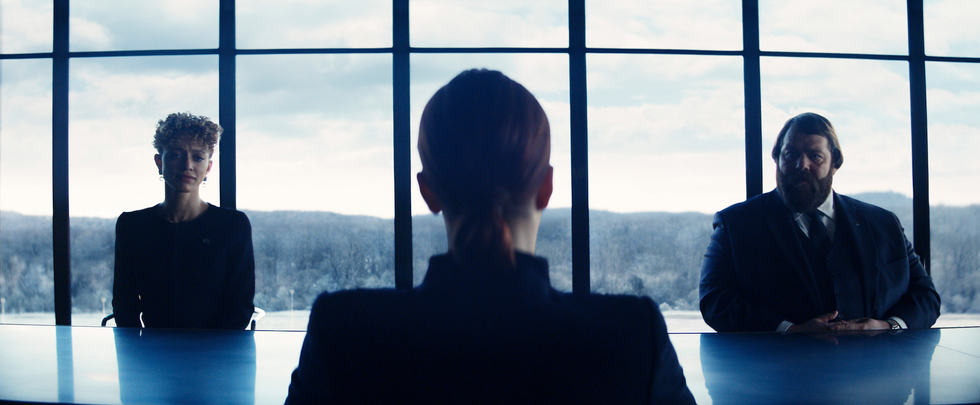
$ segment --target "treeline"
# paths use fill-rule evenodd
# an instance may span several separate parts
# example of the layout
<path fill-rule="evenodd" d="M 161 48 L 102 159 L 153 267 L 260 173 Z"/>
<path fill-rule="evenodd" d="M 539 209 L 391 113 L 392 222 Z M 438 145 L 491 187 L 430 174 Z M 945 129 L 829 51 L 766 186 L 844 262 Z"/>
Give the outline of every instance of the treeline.
<path fill-rule="evenodd" d="M 394 247 L 393 220 L 319 212 L 276 211 L 272 212 L 246 212 L 252 222 L 256 267 L 256 305 L 268 311 L 308 308 L 320 292 L 354 288 L 394 287 Z M 666 308 L 697 310 L 700 267 L 711 232 L 711 215 L 696 213 L 640 213 L 620 214 L 593 210 L 590 214 L 590 249 L 591 285 L 594 292 L 648 295 Z M 0 292 L 6 312 L 53 312 L 51 217 L 29 216 L 3 211 L 0 215 Z M 932 275 L 943 300 L 943 313 L 980 313 L 980 205 L 965 207 L 932 207 Z M 110 312 L 115 219 L 91 218 L 71 218 L 72 297 L 75 312 L 101 312 L 104 297 Z M 537 245 L 537 254 L 549 258 L 551 282 L 557 289 L 571 291 L 571 222 L 569 209 L 549 209 L 544 212 Z M 413 280 L 416 285 L 422 281 L 430 255 L 446 252 L 447 243 L 442 217 L 427 215 L 413 217 Z M 912 226 L 910 199 L 893 193 L 872 193 L 856 196 L 894 211 L 906 227 Z"/>

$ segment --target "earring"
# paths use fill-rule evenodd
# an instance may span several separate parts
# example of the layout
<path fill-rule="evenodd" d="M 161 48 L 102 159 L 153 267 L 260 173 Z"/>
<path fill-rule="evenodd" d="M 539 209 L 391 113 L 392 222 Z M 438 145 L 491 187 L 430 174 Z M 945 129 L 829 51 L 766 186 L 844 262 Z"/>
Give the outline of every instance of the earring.
<path fill-rule="evenodd" d="M 159 181 L 164 181 L 164 177 L 161 173 L 161 175 L 159 175 Z"/>

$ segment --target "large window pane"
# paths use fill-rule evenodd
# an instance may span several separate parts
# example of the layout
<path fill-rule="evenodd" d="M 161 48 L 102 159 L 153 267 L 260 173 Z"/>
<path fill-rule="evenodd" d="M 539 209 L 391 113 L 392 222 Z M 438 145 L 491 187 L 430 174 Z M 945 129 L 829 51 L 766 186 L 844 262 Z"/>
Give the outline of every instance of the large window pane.
<path fill-rule="evenodd" d="M 980 26 L 976 18 L 980 13 L 980 2 L 973 0 L 925 0 L 923 5 L 924 9 L 924 20 L 925 54 L 933 56 L 943 56 L 976 57 L 980 56 Z"/>
<path fill-rule="evenodd" d="M 486 68 L 499 71 L 525 86 L 541 104 L 549 120 L 552 141 L 551 164 L 554 168 L 554 191 L 548 208 L 544 211 L 536 246 L 536 254 L 549 260 L 551 284 L 559 290 L 571 291 L 571 246 L 570 214 L 571 196 L 570 187 L 571 177 L 569 123 L 568 64 L 566 55 L 489 54 L 447 55 L 426 54 L 412 56 L 411 112 L 412 116 L 412 174 L 422 171 L 416 147 L 420 118 L 425 105 L 435 92 L 462 71 L 474 68 Z M 441 217 L 432 217 L 418 191 L 418 183 L 412 178 L 413 239 L 414 284 L 418 285 L 424 277 L 430 256 L 447 252 L 445 228 Z"/>
<path fill-rule="evenodd" d="M 411 45 L 419 47 L 568 47 L 568 2 L 561 0 L 542 0 L 531 2 L 515 0 L 485 1 L 477 0 L 414 0 L 409 3 Z"/>
<path fill-rule="evenodd" d="M 668 315 L 679 319 L 687 315 L 697 321 L 698 285 L 701 263 L 711 232 L 711 213 L 745 199 L 743 86 L 741 58 L 732 57 L 609 55 L 590 55 L 588 59 L 589 82 L 589 169 L 591 278 L 593 292 L 649 295 L 666 310 L 690 311 Z M 695 322 L 685 327 L 704 330 L 703 323 Z"/>
<path fill-rule="evenodd" d="M 841 0 L 812 1 L 806 0 L 760 0 L 759 5 L 759 22 L 760 46 L 762 50 L 771 51 L 892 54 L 908 54 L 907 13 L 906 0 L 865 0 L 861 1 Z"/>
<path fill-rule="evenodd" d="M 392 72 L 390 53 L 371 55 L 237 56 L 237 202 L 253 221 L 257 264 L 257 304 L 270 312 L 260 328 L 303 328 L 306 310 L 319 291 L 393 285 Z M 707 240 L 712 212 L 744 199 L 744 172 L 741 58 L 589 54 L 588 59 L 592 283 L 594 291 L 649 294 L 672 310 L 693 309 L 692 287 Z M 113 226 L 117 214 L 158 203 L 162 198 L 150 143 L 156 121 L 177 110 L 217 118 L 217 56 L 72 58 L 70 68 L 70 195 L 73 310 L 75 324 L 94 324 L 111 309 Z M 911 160 L 908 68 L 905 62 L 833 59 L 766 58 L 762 59 L 764 188 L 773 189 L 775 167 L 768 153 L 785 119 L 808 110 L 828 116 L 839 132 L 846 160 L 834 189 L 895 211 L 911 236 Z M 0 60 L 0 322 L 53 323 L 51 228 L 51 60 Z M 969 154 L 980 148 L 977 117 L 980 69 L 974 64 L 928 63 L 932 270 L 944 302 L 942 325 L 980 312 L 975 295 L 980 243 L 971 218 L 978 218 L 980 167 Z M 432 93 L 465 68 L 497 68 L 527 86 L 543 104 L 551 119 L 556 190 L 539 234 L 538 254 L 550 258 L 553 286 L 571 290 L 568 63 L 566 54 L 417 54 L 412 54 L 412 171 L 421 170 L 414 147 L 421 110 Z M 764 51 L 906 54 L 908 48 L 905 0 L 826 1 L 760 0 L 760 42 Z M 238 0 L 235 11 L 238 48 L 386 48 L 392 45 L 392 3 L 383 1 Z M 741 50 L 741 1 L 672 2 L 586 2 L 586 34 L 589 47 Z M 566 1 L 522 2 L 417 0 L 409 1 L 413 47 L 568 47 L 568 10 Z M 106 1 L 71 2 L 69 35 L 71 51 L 210 49 L 218 47 L 219 2 Z M 926 53 L 931 56 L 980 57 L 980 26 L 971 19 L 980 9 L 973 0 L 924 0 Z M 6 54 L 52 52 L 52 5 L 42 0 L 0 0 L 0 52 Z M 443 218 L 429 214 L 412 179 L 414 284 L 423 279 L 429 255 L 446 251 Z M 202 198 L 219 205 L 218 154 Z M 653 229 L 674 233 L 639 238 L 634 235 Z M 688 272 L 676 275 L 652 271 L 677 267 Z"/>
<path fill-rule="evenodd" d="M 392 40 L 392 6 L 390 1 L 374 0 L 345 1 L 341 0 L 323 1 L 295 0 L 238 0 L 236 4 L 236 25 L 237 47 L 242 48 L 333 48 L 356 47 L 390 47 Z"/>
<path fill-rule="evenodd" d="M 737 50 L 742 48 L 741 2 L 729 0 L 711 0 L 707 1 L 656 1 L 652 2 L 620 1 L 586 2 L 586 36 L 588 47 L 629 48 L 663 48 Z"/>
<path fill-rule="evenodd" d="M 912 195 L 911 134 L 908 65 L 904 62 L 786 58 L 764 58 L 761 63 L 763 116 L 763 183 L 766 192 L 775 188 L 775 164 L 771 156 L 771 151 L 778 133 L 787 119 L 804 112 L 816 112 L 831 121 L 840 140 L 844 163 L 834 177 L 833 188 L 837 192 L 857 198 L 893 211 L 900 219 L 910 241 L 912 233 L 911 200 Z"/>
<path fill-rule="evenodd" d="M 76 59 L 72 61 L 69 80 L 70 86 L 69 131 L 72 295 L 73 325 L 98 325 L 104 313 L 111 312 L 115 220 L 121 212 L 141 209 L 163 202 L 164 190 L 153 157 L 156 152 L 152 142 L 157 122 L 173 112 L 188 112 L 209 117 L 217 122 L 217 56 L 194 56 L 190 57 L 151 57 Z M 218 206 L 219 158 L 216 152 L 211 173 L 200 194 L 203 199 Z"/>
<path fill-rule="evenodd" d="M 163 49 L 218 48 L 219 1 L 162 1 L 100 0 L 71 2 L 69 43 L 72 51 L 99 51 Z"/>
<path fill-rule="evenodd" d="M 246 210 L 252 222 L 256 264 L 256 304 L 270 314 L 258 325 L 262 328 L 306 328 L 305 313 L 294 314 L 288 311 L 308 310 L 319 293 L 344 289 L 394 286 L 392 90 L 391 79 L 391 55 L 300 55 L 239 57 L 238 64 L 238 149 L 237 170 L 238 208 Z"/>
<path fill-rule="evenodd" d="M 930 217 L 932 274 L 943 303 L 943 316 L 940 321 L 957 324 L 962 313 L 974 314 L 962 320 L 967 324 L 978 324 L 976 314 L 980 313 L 980 222 L 980 190 L 976 187 L 980 182 L 980 160 L 975 156 L 980 149 L 980 89 L 980 64 L 928 63 L 927 67 L 929 130 L 929 161 L 931 213 Z"/>
<path fill-rule="evenodd" d="M 51 60 L 0 60 L 0 161 L 0 323 L 54 324 L 52 231 L 51 92 Z"/>
<path fill-rule="evenodd" d="M 51 1 L 41 0 L 0 0 L 0 50 L 4 53 L 35 53 L 52 51 L 53 25 L 53 6 Z"/>

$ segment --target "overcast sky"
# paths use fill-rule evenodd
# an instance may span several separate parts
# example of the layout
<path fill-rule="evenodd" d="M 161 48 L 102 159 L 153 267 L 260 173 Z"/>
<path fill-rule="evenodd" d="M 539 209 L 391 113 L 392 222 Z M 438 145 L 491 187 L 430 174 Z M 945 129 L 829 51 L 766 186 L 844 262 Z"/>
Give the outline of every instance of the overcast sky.
<path fill-rule="evenodd" d="M 237 62 L 238 207 L 253 210 L 306 210 L 393 217 L 391 56 L 387 54 L 239 56 Z M 589 54 L 588 60 L 590 207 L 620 212 L 658 211 L 711 213 L 745 198 L 742 62 L 741 57 Z M 70 63 L 70 200 L 72 216 L 112 217 L 162 201 L 163 191 L 153 162 L 152 135 L 156 121 L 177 110 L 217 118 L 217 56 L 123 58 L 73 58 Z M 774 187 L 774 166 L 768 156 L 776 133 L 787 118 L 807 110 L 823 114 L 833 122 L 841 139 L 846 162 L 834 179 L 838 192 L 893 191 L 912 196 L 908 63 L 889 61 L 763 58 L 762 71 L 764 183 L 767 190 Z M 51 214 L 51 65 L 49 59 L 0 61 L 0 210 L 43 215 Z M 760 42 L 763 50 L 905 54 L 908 50 L 904 0 L 770 1 L 760 0 Z M 587 45 L 591 47 L 638 47 L 733 50 L 741 49 L 741 1 L 587 1 Z M 238 48 L 391 47 L 391 4 L 385 1 L 237 0 Z M 931 199 L 934 204 L 980 204 L 980 113 L 980 64 L 927 64 Z M 218 2 L 103 0 L 71 3 L 71 51 L 217 48 Z M 566 1 L 411 1 L 411 45 L 447 47 L 490 46 L 567 47 Z M 551 121 L 556 187 L 552 207 L 570 206 L 568 57 L 560 54 L 411 55 L 413 171 L 421 170 L 414 148 L 419 117 L 427 99 L 461 70 L 476 67 L 498 69 L 524 85 L 541 101 Z M 980 2 L 967 0 L 926 1 L 926 52 L 931 55 L 980 57 Z M 37 0 L 0 0 L 0 53 L 51 52 L 51 2 Z M 218 205 L 217 156 L 202 197 Z M 426 213 L 422 199 L 413 197 L 413 213 Z"/>

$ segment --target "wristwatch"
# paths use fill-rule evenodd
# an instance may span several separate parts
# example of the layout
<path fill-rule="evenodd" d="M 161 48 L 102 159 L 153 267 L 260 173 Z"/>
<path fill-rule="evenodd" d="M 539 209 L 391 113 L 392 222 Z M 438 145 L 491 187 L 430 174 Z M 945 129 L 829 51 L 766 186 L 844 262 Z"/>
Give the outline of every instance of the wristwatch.
<path fill-rule="evenodd" d="M 893 319 L 890 318 L 885 321 L 890 325 L 890 329 L 893 330 L 901 330 L 901 327 L 897 321 Z"/>

